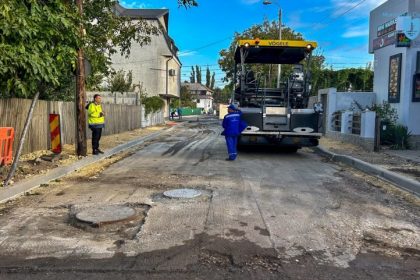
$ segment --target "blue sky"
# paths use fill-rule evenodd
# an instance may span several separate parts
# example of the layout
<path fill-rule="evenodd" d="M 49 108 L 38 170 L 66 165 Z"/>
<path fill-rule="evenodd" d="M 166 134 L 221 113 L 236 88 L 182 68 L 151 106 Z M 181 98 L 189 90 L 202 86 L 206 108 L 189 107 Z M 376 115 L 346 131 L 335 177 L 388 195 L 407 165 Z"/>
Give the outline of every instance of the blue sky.
<path fill-rule="evenodd" d="M 200 6 L 188 9 L 178 6 L 176 0 L 124 0 L 120 3 L 127 8 L 170 8 L 169 34 L 175 41 L 180 50 L 179 56 L 183 64 L 182 74 L 182 80 L 189 80 L 191 65 L 201 65 L 205 74 L 205 69 L 208 64 L 210 70 L 216 72 L 217 86 L 223 86 L 222 79 L 225 75 L 217 66 L 220 50 L 229 46 L 234 32 L 240 32 L 255 24 L 261 23 L 264 19 L 277 20 L 279 5 L 283 11 L 283 24 L 303 34 L 305 39 L 318 41 L 319 51 L 321 51 L 327 59 L 327 64 L 336 69 L 351 67 L 365 67 L 367 63 L 373 60 L 373 56 L 368 53 L 369 12 L 386 0 L 300 0 L 296 1 L 284 0 L 273 0 L 273 5 L 263 5 L 261 0 L 197 0 Z M 354 7 L 350 12 L 344 13 Z"/>

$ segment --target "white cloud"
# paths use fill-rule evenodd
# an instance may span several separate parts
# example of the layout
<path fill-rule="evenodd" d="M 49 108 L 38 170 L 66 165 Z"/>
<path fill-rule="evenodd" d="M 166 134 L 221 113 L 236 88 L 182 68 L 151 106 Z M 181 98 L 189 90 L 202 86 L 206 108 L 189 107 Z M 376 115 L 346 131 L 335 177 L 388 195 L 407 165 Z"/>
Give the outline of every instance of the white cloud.
<path fill-rule="evenodd" d="M 306 19 L 305 18 L 300 11 L 298 11 L 287 15 L 288 19 L 287 25 L 292 27 L 294 29 L 306 28 L 312 26 L 312 23 L 302 21 L 302 19 Z"/>
<path fill-rule="evenodd" d="M 331 0 L 331 3 L 334 8 L 333 9 L 332 17 L 336 17 L 341 15 L 352 8 L 351 12 L 344 15 L 345 17 L 354 18 L 358 18 L 365 17 L 369 15 L 370 11 L 387 1 L 388 0 L 367 0 L 361 3 L 362 0 Z"/>
<path fill-rule="evenodd" d="M 306 10 L 307 12 L 314 13 L 321 13 L 334 9 L 330 6 L 314 6 L 316 7 L 312 7 Z"/>
<path fill-rule="evenodd" d="M 242 0 L 242 3 L 246 5 L 251 5 L 255 4 L 259 2 L 262 2 L 262 0 Z"/>
<path fill-rule="evenodd" d="M 186 50 L 188 51 L 182 51 L 178 53 L 178 57 L 183 57 L 192 56 L 197 54 L 197 51 L 190 51 Z"/>
<path fill-rule="evenodd" d="M 123 7 L 128 8 L 135 8 L 142 9 L 147 8 L 147 5 L 142 1 L 135 1 L 122 0 L 124 1 L 120 1 L 120 3 Z"/>
<path fill-rule="evenodd" d="M 361 26 L 356 26 L 348 28 L 344 33 L 342 36 L 344 38 L 348 38 L 361 37 L 369 35 L 369 31 L 366 25 L 359 25 Z"/>

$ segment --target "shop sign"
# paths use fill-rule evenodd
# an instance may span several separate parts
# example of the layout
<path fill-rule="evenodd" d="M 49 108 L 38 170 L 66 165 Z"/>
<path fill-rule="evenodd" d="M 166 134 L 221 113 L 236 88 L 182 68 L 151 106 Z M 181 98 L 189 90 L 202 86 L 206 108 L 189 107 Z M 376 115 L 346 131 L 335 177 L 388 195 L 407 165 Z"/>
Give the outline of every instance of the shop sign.
<path fill-rule="evenodd" d="M 396 43 L 396 36 L 395 32 L 392 32 L 392 33 L 385 35 L 379 38 L 374 39 L 373 42 L 373 50 L 377 50 L 387 46 L 392 45 Z"/>
<path fill-rule="evenodd" d="M 411 16 L 402 16 L 398 18 L 397 23 L 397 28 L 398 30 L 403 32 L 407 37 L 407 38 L 411 40 L 415 40 L 420 34 L 420 18 L 415 18 Z"/>
<path fill-rule="evenodd" d="M 410 47 L 411 43 L 411 40 L 405 35 L 406 34 L 401 32 L 396 34 L 396 47 Z"/>

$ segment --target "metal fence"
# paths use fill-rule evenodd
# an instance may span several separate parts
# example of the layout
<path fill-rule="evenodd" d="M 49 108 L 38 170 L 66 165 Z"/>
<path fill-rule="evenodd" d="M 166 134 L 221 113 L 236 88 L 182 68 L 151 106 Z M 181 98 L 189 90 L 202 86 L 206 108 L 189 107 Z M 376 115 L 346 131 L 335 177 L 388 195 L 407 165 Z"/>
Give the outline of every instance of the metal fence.
<path fill-rule="evenodd" d="M 39 101 L 36 105 L 26 141 L 24 146 L 23 153 L 28 153 L 39 150 L 46 150 L 50 148 L 49 131 L 49 113 L 55 113 L 60 114 L 61 123 L 62 139 L 63 144 L 75 144 L 75 131 L 76 127 L 75 118 L 75 105 L 73 102 Z M 115 104 L 103 104 L 103 110 L 106 114 L 106 125 L 102 135 L 110 135 L 132 130 L 142 127 L 142 111 L 140 106 Z M 15 139 L 19 138 L 22 132 L 27 115 L 32 101 L 25 99 L 0 99 L 0 127 L 13 127 L 15 130 Z M 163 116 L 161 117 L 162 112 L 158 112 L 149 117 L 150 121 L 146 125 L 155 125 L 163 122 Z M 14 149 L 17 149 L 17 140 L 15 140 Z M 87 136 L 90 137 L 90 132 Z"/>
<path fill-rule="evenodd" d="M 332 116 L 332 130 L 335 131 L 341 131 L 341 125 L 342 121 L 341 120 L 342 116 L 341 112 L 335 112 Z"/>
<path fill-rule="evenodd" d="M 361 134 L 361 114 L 359 113 L 354 113 L 352 117 L 352 125 L 351 130 L 352 128 L 352 134 L 359 135 Z"/>

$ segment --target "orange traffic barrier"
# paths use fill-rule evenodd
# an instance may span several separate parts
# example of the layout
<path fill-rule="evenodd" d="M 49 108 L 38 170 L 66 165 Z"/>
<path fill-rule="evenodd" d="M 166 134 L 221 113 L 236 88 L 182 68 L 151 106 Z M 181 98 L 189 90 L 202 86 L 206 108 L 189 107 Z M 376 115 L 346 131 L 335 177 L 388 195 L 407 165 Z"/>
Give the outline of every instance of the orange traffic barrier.
<path fill-rule="evenodd" d="M 0 127 L 0 165 L 7 165 L 13 162 L 13 153 L 14 133 L 14 128 L 10 127 Z"/>
<path fill-rule="evenodd" d="M 60 154 L 62 151 L 61 138 L 60 119 L 60 115 L 58 114 L 50 114 L 49 117 L 50 129 L 51 145 L 52 151 L 56 154 Z"/>

